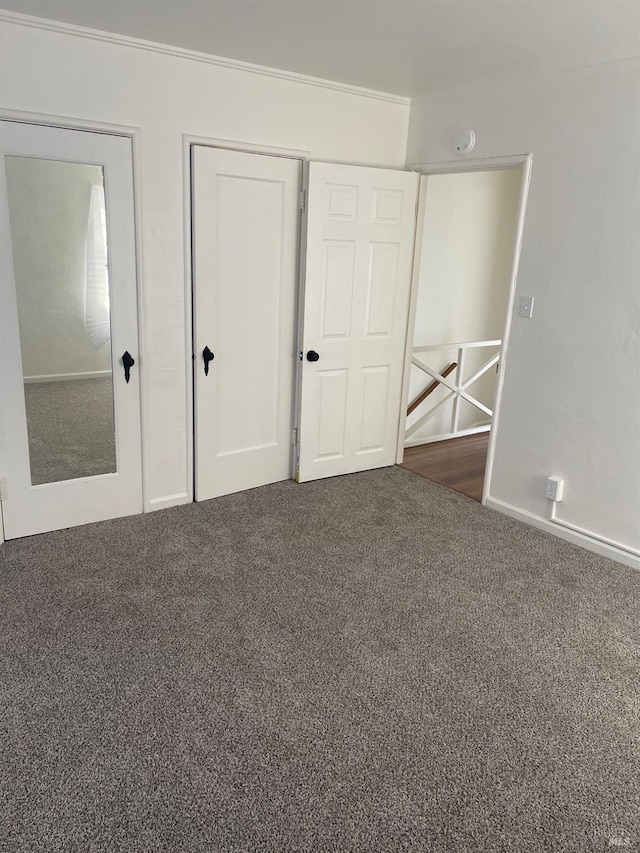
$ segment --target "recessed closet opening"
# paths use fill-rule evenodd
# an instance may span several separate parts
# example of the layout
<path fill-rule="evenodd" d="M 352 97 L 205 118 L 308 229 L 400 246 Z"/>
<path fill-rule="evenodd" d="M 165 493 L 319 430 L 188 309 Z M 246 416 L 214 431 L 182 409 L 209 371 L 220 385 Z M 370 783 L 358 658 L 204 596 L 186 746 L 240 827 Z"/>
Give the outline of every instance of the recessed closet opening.
<path fill-rule="evenodd" d="M 303 160 L 194 144 L 190 149 L 193 345 L 194 499 L 203 500 L 295 477 L 300 482 L 393 465 L 397 450 L 398 414 L 401 397 L 419 176 L 412 172 L 321 162 L 306 163 L 307 184 L 303 191 Z"/>

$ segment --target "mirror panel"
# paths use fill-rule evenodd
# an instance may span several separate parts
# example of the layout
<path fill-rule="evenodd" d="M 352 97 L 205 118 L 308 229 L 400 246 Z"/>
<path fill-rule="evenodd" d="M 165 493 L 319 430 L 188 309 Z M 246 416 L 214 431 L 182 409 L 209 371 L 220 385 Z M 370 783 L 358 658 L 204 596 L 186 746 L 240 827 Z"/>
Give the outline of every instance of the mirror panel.
<path fill-rule="evenodd" d="M 116 456 L 109 293 L 108 251 L 103 170 L 98 166 L 8 155 L 5 160 L 14 273 L 16 285 L 32 486 L 116 472 Z"/>

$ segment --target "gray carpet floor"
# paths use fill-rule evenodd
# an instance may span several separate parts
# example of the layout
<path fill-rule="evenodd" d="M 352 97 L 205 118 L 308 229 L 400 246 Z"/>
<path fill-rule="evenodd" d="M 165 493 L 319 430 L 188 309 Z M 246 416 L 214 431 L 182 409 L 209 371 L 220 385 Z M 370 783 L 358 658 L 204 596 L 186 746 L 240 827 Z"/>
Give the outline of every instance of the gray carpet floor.
<path fill-rule="evenodd" d="M 66 381 L 25 384 L 25 403 L 27 415 L 31 478 L 34 485 L 115 472 L 116 466 L 114 413 L 112 380 L 110 376 Z"/>
<path fill-rule="evenodd" d="M 515 522 L 404 470 L 387 469 L 299 486 L 290 481 L 196 505 L 11 542 L 0 550 L 0 851 L 419 851 L 548 853 L 640 848 L 640 574 Z"/>

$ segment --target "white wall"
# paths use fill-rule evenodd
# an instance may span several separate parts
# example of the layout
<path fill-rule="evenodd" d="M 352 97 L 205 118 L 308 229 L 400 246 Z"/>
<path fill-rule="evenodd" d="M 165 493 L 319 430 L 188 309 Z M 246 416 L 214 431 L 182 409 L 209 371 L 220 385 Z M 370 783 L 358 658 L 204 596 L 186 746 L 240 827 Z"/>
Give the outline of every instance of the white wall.
<path fill-rule="evenodd" d="M 404 165 L 409 109 L 407 104 L 227 67 L 176 54 L 143 50 L 126 44 L 24 26 L 0 21 L 1 108 L 129 126 L 139 128 L 138 169 L 140 190 L 142 283 L 144 306 L 144 348 L 140 361 L 144 376 L 145 412 L 145 481 L 147 500 L 155 507 L 188 500 L 192 488 L 187 475 L 187 440 L 185 338 L 185 259 L 183 205 L 183 133 L 307 151 L 314 159 L 399 167 Z"/>
<path fill-rule="evenodd" d="M 427 178 L 423 231 L 419 271 L 414 340 L 414 346 L 432 345 L 455 342 L 501 339 L 504 329 L 513 258 L 521 180 L 520 167 L 500 170 L 436 175 Z M 448 401 L 407 441 L 412 444 L 450 432 L 453 401 Z M 493 406 L 496 384 L 496 371 L 492 369 L 470 387 L 469 392 L 489 408 Z M 489 417 L 466 401 L 460 401 L 459 430 L 489 423 Z M 471 376 L 495 353 L 495 349 L 469 350 L 465 357 L 463 381 Z M 427 365 L 439 371 L 458 358 L 456 349 L 420 356 Z M 440 388 L 408 417 L 407 426 L 411 425 L 447 394 L 446 389 Z M 430 381 L 428 375 L 412 366 L 409 400 L 413 399 Z"/>
<path fill-rule="evenodd" d="M 86 332 L 84 323 L 86 274 L 85 251 L 91 190 L 94 185 L 102 186 L 101 167 L 10 156 L 7 160 L 7 181 L 14 267 L 16 282 L 23 373 L 26 378 L 109 371 L 111 354 L 108 344 L 99 349 L 94 348 Z"/>
<path fill-rule="evenodd" d="M 560 518 L 633 549 L 640 548 L 640 94 L 640 67 L 632 63 L 623 66 L 434 96 L 412 108 L 407 162 L 453 160 L 451 138 L 456 128 L 473 127 L 478 139 L 473 155 L 478 158 L 533 152 L 532 176 L 516 294 L 532 294 L 536 300 L 533 320 L 513 318 L 490 496 L 509 511 L 527 515 L 534 522 L 547 518 L 549 508 L 544 493 L 546 475 L 553 473 L 566 478 L 565 500 L 557 507 Z"/>

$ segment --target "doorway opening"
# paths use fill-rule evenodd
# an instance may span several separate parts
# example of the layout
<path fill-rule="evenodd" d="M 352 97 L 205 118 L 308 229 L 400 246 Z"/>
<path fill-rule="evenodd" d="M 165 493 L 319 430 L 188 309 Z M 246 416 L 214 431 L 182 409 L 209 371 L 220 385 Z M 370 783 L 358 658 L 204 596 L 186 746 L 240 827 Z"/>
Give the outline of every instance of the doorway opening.
<path fill-rule="evenodd" d="M 410 314 L 405 382 L 405 406 L 402 411 L 398 461 L 404 468 L 482 502 L 487 486 L 486 461 L 492 458 L 491 432 L 495 424 L 513 296 L 530 163 L 520 163 L 427 175 L 422 185 L 416 246 L 412 309 Z"/>

